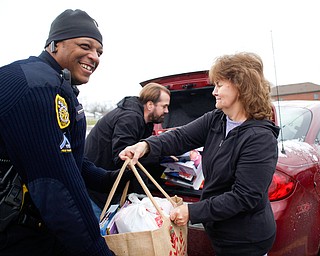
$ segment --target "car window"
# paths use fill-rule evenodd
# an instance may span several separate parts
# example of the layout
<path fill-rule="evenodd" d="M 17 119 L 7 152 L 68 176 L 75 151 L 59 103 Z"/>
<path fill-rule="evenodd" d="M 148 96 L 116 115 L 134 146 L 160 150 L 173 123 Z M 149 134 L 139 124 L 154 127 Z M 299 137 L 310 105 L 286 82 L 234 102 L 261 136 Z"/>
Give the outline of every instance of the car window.
<path fill-rule="evenodd" d="M 312 115 L 311 111 L 305 108 L 283 106 L 279 108 L 281 109 L 276 108 L 277 113 L 279 118 L 279 112 L 281 115 L 281 120 L 279 119 L 281 130 L 279 135 L 278 140 L 295 140 L 304 141 L 309 128 L 311 123 Z"/>

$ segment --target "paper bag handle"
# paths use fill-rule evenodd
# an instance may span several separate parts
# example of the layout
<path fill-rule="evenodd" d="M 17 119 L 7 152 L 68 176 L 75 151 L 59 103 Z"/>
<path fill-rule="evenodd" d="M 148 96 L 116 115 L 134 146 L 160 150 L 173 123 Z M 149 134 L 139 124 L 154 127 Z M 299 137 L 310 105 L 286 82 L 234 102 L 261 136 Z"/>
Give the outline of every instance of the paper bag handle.
<path fill-rule="evenodd" d="M 131 159 L 127 159 L 120 170 L 115 182 L 109 194 L 105 205 L 100 216 L 101 221 L 103 217 L 108 208 L 116 190 L 118 185 L 127 165 L 129 165 L 131 169 L 134 173 L 138 181 L 142 187 L 144 191 L 151 201 L 161 216 L 164 217 L 164 214 L 147 187 L 142 179 L 135 166 L 132 164 Z M 136 163 L 139 167 L 147 176 L 154 184 L 167 199 L 171 202 L 175 208 L 176 204 L 172 198 L 166 193 L 156 181 L 142 165 L 138 162 Z M 128 189 L 129 182 L 128 182 L 124 191 Z"/>

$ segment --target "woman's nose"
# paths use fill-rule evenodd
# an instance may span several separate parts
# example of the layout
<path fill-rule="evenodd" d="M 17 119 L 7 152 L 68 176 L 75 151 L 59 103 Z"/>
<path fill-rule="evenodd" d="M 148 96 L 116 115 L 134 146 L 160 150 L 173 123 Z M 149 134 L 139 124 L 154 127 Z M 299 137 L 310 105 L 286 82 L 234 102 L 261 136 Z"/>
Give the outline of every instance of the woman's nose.
<path fill-rule="evenodd" d="M 215 86 L 212 92 L 212 95 L 215 96 L 219 93 L 218 92 L 217 86 Z"/>

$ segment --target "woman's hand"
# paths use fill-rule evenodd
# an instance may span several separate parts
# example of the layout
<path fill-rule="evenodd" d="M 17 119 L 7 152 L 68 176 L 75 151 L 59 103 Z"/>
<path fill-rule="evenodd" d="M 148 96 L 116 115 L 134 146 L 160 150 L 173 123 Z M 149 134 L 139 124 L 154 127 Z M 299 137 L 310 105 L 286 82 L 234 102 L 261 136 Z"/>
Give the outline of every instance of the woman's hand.
<path fill-rule="evenodd" d="M 171 221 L 175 221 L 173 222 L 178 226 L 182 226 L 187 224 L 189 220 L 189 213 L 187 204 L 183 204 L 173 209 L 170 213 L 170 217 Z"/>
<path fill-rule="evenodd" d="M 143 141 L 141 142 L 139 142 L 131 146 L 128 146 L 123 150 L 119 153 L 119 157 L 123 160 L 125 160 L 129 158 L 132 159 L 132 164 L 135 165 L 138 161 L 138 159 L 142 157 L 147 153 L 149 152 L 149 146 L 147 142 Z"/>

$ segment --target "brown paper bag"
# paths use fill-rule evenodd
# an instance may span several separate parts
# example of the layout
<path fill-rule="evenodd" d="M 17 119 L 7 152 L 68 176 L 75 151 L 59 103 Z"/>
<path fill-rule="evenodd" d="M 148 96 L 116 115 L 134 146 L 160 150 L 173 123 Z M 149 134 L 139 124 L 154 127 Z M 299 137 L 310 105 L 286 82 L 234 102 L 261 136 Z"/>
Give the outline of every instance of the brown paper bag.
<path fill-rule="evenodd" d="M 163 221 L 162 225 L 159 229 L 148 231 L 132 232 L 108 235 L 104 236 L 106 242 L 110 249 L 118 256 L 183 256 L 187 255 L 187 225 L 180 227 L 174 224 L 169 218 L 165 216 L 163 212 L 153 197 L 129 158 L 123 165 L 109 195 L 104 208 L 101 214 L 101 218 L 103 217 L 109 206 L 115 191 L 118 185 L 122 175 L 127 165 L 129 165 L 136 176 L 143 189 L 161 216 Z M 148 177 L 167 199 L 175 206 L 183 204 L 182 198 L 176 196 L 170 197 L 138 161 L 137 165 Z M 125 198 L 123 195 L 120 205 L 124 202 L 123 199 Z M 123 193 L 126 194 L 127 190 Z"/>

